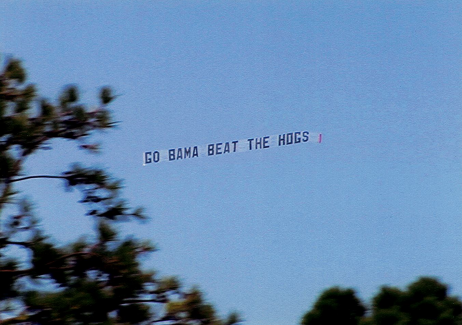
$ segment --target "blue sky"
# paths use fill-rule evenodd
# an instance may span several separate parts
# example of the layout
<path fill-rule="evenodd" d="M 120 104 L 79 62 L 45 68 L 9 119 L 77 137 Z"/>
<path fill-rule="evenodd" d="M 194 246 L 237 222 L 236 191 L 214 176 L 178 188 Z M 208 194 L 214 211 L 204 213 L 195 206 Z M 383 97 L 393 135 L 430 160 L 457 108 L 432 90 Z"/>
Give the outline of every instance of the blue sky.
<path fill-rule="evenodd" d="M 106 168 L 125 181 L 124 195 L 135 205 L 144 205 L 152 219 L 146 224 L 123 224 L 124 231 L 155 241 L 161 249 L 144 263 L 166 275 L 177 274 L 189 285 L 198 284 L 222 313 L 233 310 L 242 311 L 248 325 L 297 324 L 322 290 L 334 285 L 354 288 L 367 300 L 384 284 L 404 286 L 422 275 L 436 276 L 452 287 L 452 293 L 462 297 L 462 114 L 462 3 L 456 1 L 139 1 L 1 1 L 0 52 L 21 58 L 44 98 L 56 98 L 63 85 L 74 83 L 81 87 L 85 103 L 93 106 L 99 86 L 111 85 L 120 96 L 111 107 L 121 126 L 96 138 L 103 143 L 103 153 L 97 157 L 86 155 L 67 142 L 55 143 L 53 149 L 29 160 L 29 173 L 59 173 L 74 160 Z M 323 132 L 323 144 L 308 144 L 244 153 L 142 166 L 142 152 L 234 140 L 305 130 Z M 77 193 L 62 193 L 62 184 L 51 181 L 31 181 L 23 187 L 35 202 L 44 227 L 63 243 L 90 231 L 92 221 L 81 217 Z"/>

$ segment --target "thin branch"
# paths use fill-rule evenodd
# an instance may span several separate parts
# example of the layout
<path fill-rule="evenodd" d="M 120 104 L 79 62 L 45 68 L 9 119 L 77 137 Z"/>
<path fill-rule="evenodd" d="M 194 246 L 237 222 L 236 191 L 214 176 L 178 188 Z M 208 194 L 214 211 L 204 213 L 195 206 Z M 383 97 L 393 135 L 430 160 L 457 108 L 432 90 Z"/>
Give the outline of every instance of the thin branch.
<path fill-rule="evenodd" d="M 57 259 L 46 264 L 46 266 L 49 266 L 61 260 L 69 258 L 76 256 L 91 256 L 98 257 L 101 255 L 91 252 L 74 252 L 76 253 L 72 253 L 64 255 L 58 258 Z"/>
<path fill-rule="evenodd" d="M 172 315 L 166 315 L 161 318 L 156 320 L 152 320 L 152 323 L 156 323 L 170 321 L 176 321 L 180 320 L 176 317 Z"/>
<path fill-rule="evenodd" d="M 122 302 L 123 304 L 134 303 L 167 303 L 169 300 L 167 298 L 163 299 L 158 299 L 154 298 L 152 299 L 131 299 L 123 300 Z"/>
<path fill-rule="evenodd" d="M 34 270 L 33 268 L 28 268 L 30 269 L 26 269 L 18 270 L 6 269 L 0 270 L 0 273 L 6 273 L 13 274 L 17 275 L 30 273 L 30 272 Z"/>
<path fill-rule="evenodd" d="M 30 242 L 18 242 L 6 240 L 2 241 L 4 240 L 0 239 L 0 243 L 3 243 L 7 245 L 16 245 L 20 246 L 29 247 L 32 245 Z"/>
<path fill-rule="evenodd" d="M 32 179 L 44 178 L 57 179 L 66 179 L 69 177 L 65 176 L 47 175 L 36 175 L 32 176 L 28 176 L 20 178 L 13 179 L 9 181 L 11 183 L 25 180 Z"/>

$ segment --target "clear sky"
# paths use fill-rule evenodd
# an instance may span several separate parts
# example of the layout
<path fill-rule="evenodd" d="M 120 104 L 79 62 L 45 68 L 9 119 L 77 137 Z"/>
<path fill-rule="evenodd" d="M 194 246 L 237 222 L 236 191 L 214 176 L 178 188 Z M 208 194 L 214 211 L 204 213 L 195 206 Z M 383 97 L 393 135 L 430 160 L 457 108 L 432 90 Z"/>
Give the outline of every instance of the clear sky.
<path fill-rule="evenodd" d="M 75 83 L 81 87 L 86 104 L 95 104 L 98 87 L 110 84 L 121 96 L 110 106 L 121 126 L 97 138 L 103 143 L 103 154 L 94 157 L 77 150 L 65 141 L 29 161 L 29 173 L 60 173 L 73 160 L 106 168 L 125 181 L 124 195 L 135 205 L 144 205 L 152 218 L 148 224 L 123 224 L 125 231 L 155 241 L 161 250 L 145 261 L 146 267 L 158 269 L 162 275 L 177 274 L 189 285 L 198 284 L 222 313 L 234 310 L 242 312 L 248 325 L 297 324 L 322 290 L 334 285 L 355 288 L 363 299 L 371 298 L 383 284 L 404 286 L 422 275 L 436 276 L 452 287 L 452 293 L 462 297 L 462 3 L 458 1 L 86 1 L 5 1 L 0 2 L 0 52 L 21 58 L 43 97 L 55 98 L 64 84 Z M 142 166 L 142 152 L 211 143 L 305 130 L 322 132 L 324 142 Z M 33 181 L 23 185 L 35 202 L 44 227 L 63 243 L 89 231 L 92 222 L 81 215 L 77 193 L 62 193 L 63 185 L 53 180 Z"/>

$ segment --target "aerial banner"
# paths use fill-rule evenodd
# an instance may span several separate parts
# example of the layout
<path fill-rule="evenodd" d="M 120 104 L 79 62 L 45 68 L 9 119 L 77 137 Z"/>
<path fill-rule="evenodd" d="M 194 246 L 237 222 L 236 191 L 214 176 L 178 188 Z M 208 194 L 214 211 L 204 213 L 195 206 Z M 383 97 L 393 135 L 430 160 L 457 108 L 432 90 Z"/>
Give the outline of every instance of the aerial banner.
<path fill-rule="evenodd" d="M 147 151 L 143 153 L 143 166 L 156 163 L 213 156 L 243 152 L 259 150 L 306 143 L 321 143 L 322 139 L 322 134 L 305 131 L 297 131 L 288 133 L 236 140 L 212 143 L 208 144 L 159 150 Z"/>

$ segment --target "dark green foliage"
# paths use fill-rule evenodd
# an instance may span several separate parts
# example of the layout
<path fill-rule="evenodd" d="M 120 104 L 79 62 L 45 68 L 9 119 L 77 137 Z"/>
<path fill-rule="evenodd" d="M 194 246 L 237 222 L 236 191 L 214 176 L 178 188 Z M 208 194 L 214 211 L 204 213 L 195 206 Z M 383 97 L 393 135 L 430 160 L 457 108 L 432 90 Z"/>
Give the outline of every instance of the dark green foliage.
<path fill-rule="evenodd" d="M 78 88 L 74 85 L 70 85 L 72 86 L 67 86 L 63 91 L 60 97 L 60 103 L 63 108 L 67 108 L 68 104 L 77 102 L 79 99 L 79 92 Z"/>
<path fill-rule="evenodd" d="M 381 291 L 374 297 L 373 302 L 373 318 L 375 324 L 403 324 L 407 321 L 406 319 L 406 315 L 400 312 L 399 306 L 402 306 L 404 303 L 404 299 L 403 292 L 396 288 L 386 287 L 382 287 Z"/>
<path fill-rule="evenodd" d="M 423 277 L 408 286 L 407 290 L 403 291 L 397 288 L 383 287 L 373 300 L 373 318 L 376 324 L 395 324 L 418 325 L 429 324 L 454 325 L 462 323 L 462 303 L 454 297 L 447 296 L 448 287 L 436 279 L 427 277 Z"/>
<path fill-rule="evenodd" d="M 319 297 L 312 310 L 305 314 L 302 320 L 301 325 L 332 324 L 390 325 L 462 325 L 462 303 L 458 298 L 449 296 L 447 285 L 440 283 L 436 278 L 423 277 L 408 286 L 406 290 L 385 286 L 381 288 L 372 301 L 372 307 L 368 316 L 364 317 L 364 310 L 361 303 L 352 290 L 343 290 L 335 287 L 327 290 Z"/>
<path fill-rule="evenodd" d="M 112 92 L 111 88 L 107 87 L 103 87 L 101 90 L 100 95 L 101 104 L 104 105 L 105 105 L 111 102 L 115 97 L 112 93 Z"/>
<path fill-rule="evenodd" d="M 15 59 L 11 59 L 7 64 L 3 74 L 8 79 L 22 83 L 26 80 L 26 73 L 24 69 L 23 70 L 22 65 L 20 61 Z"/>
<path fill-rule="evenodd" d="M 59 175 L 23 175 L 23 165 L 28 157 L 52 146 L 50 141 L 61 139 L 78 140 L 78 148 L 93 152 L 97 151 L 98 145 L 86 142 L 94 132 L 113 127 L 114 123 L 106 106 L 115 98 L 110 88 L 104 87 L 100 93 L 100 107 L 90 110 L 79 102 L 79 89 L 74 85 L 66 87 L 61 94 L 57 104 L 38 97 L 33 85 L 25 85 L 26 73 L 19 60 L 10 60 L 0 73 L 0 324 L 144 324 L 195 324 L 231 325 L 239 322 L 237 315 L 232 314 L 225 320 L 220 319 L 211 305 L 205 302 L 201 292 L 196 289 L 186 291 L 175 277 L 159 278 L 155 272 L 142 270 L 140 256 L 156 251 L 151 242 L 129 237 L 124 239 L 118 234 L 117 221 L 131 219 L 146 220 L 143 209 L 138 207 L 132 208 L 121 196 L 121 181 L 113 178 L 104 170 L 75 164 Z M 75 241 L 65 246 L 56 244 L 51 237 L 43 233 L 28 201 L 18 199 L 14 186 L 18 183 L 40 178 L 51 178 L 64 183 L 67 190 L 77 190 L 82 194 L 79 202 L 87 208 L 86 217 L 94 218 L 96 234 Z"/>
<path fill-rule="evenodd" d="M 356 325 L 358 324 L 360 319 L 365 313 L 365 308 L 355 294 L 354 290 L 350 289 L 345 289 L 334 287 L 323 292 L 315 304 L 312 310 L 304 316 L 301 325 L 316 325 L 333 324 Z"/>

